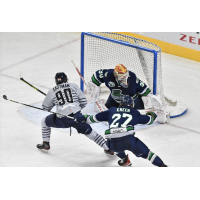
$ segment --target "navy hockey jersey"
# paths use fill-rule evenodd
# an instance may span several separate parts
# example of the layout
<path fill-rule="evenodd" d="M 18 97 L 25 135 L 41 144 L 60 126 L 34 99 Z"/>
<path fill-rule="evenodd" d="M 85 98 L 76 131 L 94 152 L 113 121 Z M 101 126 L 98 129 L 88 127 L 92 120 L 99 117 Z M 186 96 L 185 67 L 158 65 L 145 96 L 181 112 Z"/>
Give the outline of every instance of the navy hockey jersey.
<path fill-rule="evenodd" d="M 87 119 L 87 123 L 92 123 L 106 121 L 109 123 L 109 128 L 105 133 L 105 137 L 107 138 L 111 138 L 122 137 L 134 133 L 134 126 L 138 124 L 145 124 L 149 125 L 153 123 L 153 119 L 152 116 L 142 115 L 136 110 L 130 107 L 121 107 L 115 108 L 117 107 L 113 107 L 108 110 L 103 112 L 97 113 L 99 114 L 89 116 Z"/>
<path fill-rule="evenodd" d="M 98 86 L 99 86 L 103 83 L 110 89 L 112 98 L 118 103 L 120 103 L 121 97 L 124 95 L 128 95 L 134 98 L 132 99 L 134 100 L 139 96 L 137 95 L 143 96 L 147 96 L 151 91 L 147 86 L 145 83 L 138 79 L 134 73 L 130 71 L 129 70 L 128 84 L 128 88 L 125 88 L 121 86 L 119 82 L 115 78 L 113 73 L 114 69 L 103 69 L 95 72 L 92 77 L 92 82 Z"/>

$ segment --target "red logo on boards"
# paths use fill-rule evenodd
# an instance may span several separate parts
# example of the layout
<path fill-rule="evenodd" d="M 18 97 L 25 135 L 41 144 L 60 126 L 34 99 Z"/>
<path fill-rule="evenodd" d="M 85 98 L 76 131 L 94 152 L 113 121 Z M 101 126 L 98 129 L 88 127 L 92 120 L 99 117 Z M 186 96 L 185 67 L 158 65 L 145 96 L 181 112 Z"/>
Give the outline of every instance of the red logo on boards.
<path fill-rule="evenodd" d="M 190 42 L 188 43 L 196 44 L 200 45 L 200 38 L 198 38 L 191 36 L 183 34 L 179 34 L 182 35 L 180 39 L 181 40 L 185 42 Z"/>

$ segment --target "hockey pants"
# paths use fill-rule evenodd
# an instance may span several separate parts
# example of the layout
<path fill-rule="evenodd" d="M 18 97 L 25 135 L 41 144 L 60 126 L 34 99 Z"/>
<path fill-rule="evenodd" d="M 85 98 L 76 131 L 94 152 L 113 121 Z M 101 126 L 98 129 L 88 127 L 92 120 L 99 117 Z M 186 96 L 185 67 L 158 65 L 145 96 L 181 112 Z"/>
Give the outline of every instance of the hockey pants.
<path fill-rule="evenodd" d="M 42 124 L 42 131 L 43 141 L 45 141 L 49 142 L 50 138 L 51 131 L 51 127 L 56 128 L 67 128 L 71 127 L 75 128 L 78 132 L 86 135 L 91 133 L 92 131 L 92 130 L 91 126 L 85 123 L 77 123 L 72 119 L 67 117 L 59 118 L 55 115 L 57 114 L 51 114 L 44 118 L 43 117 Z M 80 114 L 80 112 L 79 112 L 72 116 L 74 117 Z"/>
<path fill-rule="evenodd" d="M 162 166 L 163 164 L 163 162 L 157 155 L 150 151 L 148 147 L 139 139 L 132 134 L 133 135 L 128 135 L 123 137 L 117 138 L 112 138 L 107 140 L 107 144 L 108 148 L 115 152 L 119 152 L 116 155 L 122 159 L 125 158 L 126 155 L 124 151 L 127 150 L 131 151 L 136 157 L 141 157 L 145 159 L 148 159 L 153 164 L 157 166 Z"/>

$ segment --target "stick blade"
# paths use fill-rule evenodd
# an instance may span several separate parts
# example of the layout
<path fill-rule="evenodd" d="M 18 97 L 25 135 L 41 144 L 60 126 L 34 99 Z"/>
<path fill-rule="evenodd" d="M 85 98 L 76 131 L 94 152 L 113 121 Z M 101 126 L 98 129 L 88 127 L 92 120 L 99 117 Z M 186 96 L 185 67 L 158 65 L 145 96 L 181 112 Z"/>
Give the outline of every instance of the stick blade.
<path fill-rule="evenodd" d="M 7 96 L 5 95 L 3 95 L 3 97 L 6 101 L 7 100 Z"/>

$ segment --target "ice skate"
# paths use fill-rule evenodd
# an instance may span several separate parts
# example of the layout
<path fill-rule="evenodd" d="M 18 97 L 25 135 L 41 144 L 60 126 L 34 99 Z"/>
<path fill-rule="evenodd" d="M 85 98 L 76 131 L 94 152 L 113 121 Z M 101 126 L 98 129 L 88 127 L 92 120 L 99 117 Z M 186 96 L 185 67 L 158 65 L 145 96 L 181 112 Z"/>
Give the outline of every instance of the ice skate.
<path fill-rule="evenodd" d="M 109 149 L 108 150 L 104 150 L 104 153 L 110 155 L 114 155 L 114 152 Z"/>
<path fill-rule="evenodd" d="M 127 153 L 126 157 L 121 160 L 118 161 L 118 164 L 121 166 L 131 166 L 132 164 L 128 156 L 128 155 Z"/>
<path fill-rule="evenodd" d="M 49 153 L 50 147 L 49 142 L 42 141 L 44 142 L 41 144 L 37 144 L 37 148 L 43 152 L 45 153 Z"/>

